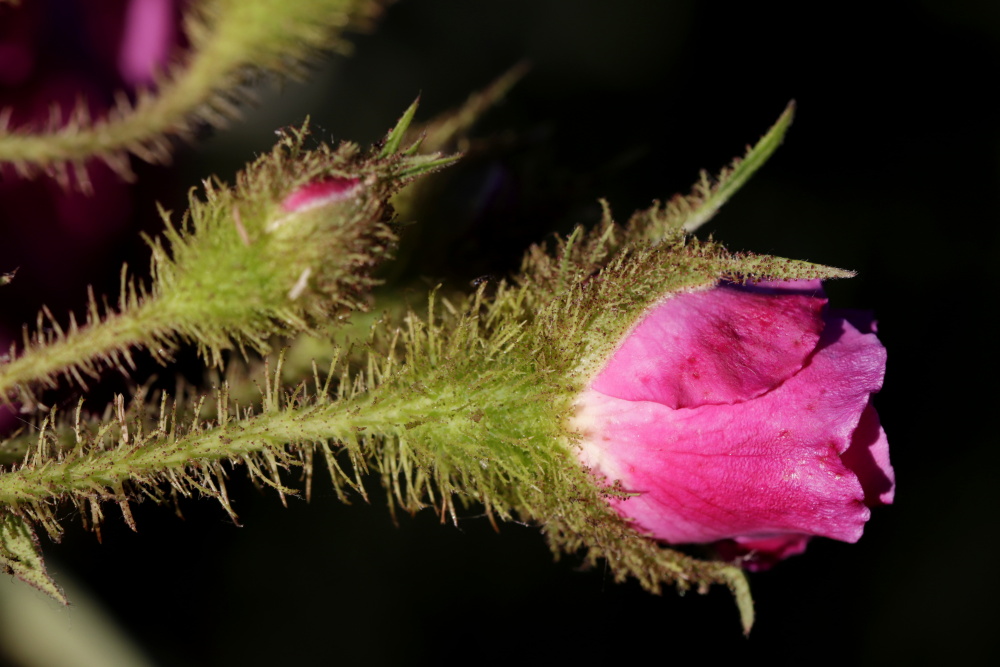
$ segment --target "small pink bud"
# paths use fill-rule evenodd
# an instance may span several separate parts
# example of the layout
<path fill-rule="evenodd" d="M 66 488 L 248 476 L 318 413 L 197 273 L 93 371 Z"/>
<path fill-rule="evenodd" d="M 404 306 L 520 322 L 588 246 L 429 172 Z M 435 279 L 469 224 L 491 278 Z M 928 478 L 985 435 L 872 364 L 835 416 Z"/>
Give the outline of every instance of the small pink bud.
<path fill-rule="evenodd" d="M 886 352 L 874 334 L 871 318 L 828 310 L 819 281 L 799 281 L 747 287 L 720 285 L 708 290 L 675 295 L 654 307 L 632 330 L 578 400 L 572 425 L 581 435 L 580 461 L 609 482 L 620 480 L 624 490 L 638 495 L 610 500 L 611 505 L 639 531 L 669 543 L 715 543 L 728 557 L 748 554 L 751 569 L 765 567 L 782 558 L 802 552 L 812 535 L 852 542 L 859 540 L 873 505 L 892 503 L 895 482 L 886 439 L 870 397 L 882 387 Z"/>
<path fill-rule="evenodd" d="M 344 200 L 353 196 L 361 187 L 361 179 L 336 177 L 314 182 L 301 187 L 290 194 L 283 200 L 281 206 L 287 213 L 300 212 Z"/>

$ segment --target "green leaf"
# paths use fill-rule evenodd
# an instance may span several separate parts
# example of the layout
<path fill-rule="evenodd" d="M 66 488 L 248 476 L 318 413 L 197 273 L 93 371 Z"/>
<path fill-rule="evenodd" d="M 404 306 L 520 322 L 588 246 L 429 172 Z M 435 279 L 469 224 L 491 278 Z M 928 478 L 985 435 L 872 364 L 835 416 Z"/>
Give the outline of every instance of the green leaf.
<path fill-rule="evenodd" d="M 8 514 L 3 514 L 0 518 L 0 566 L 4 571 L 33 586 L 64 605 L 69 605 L 63 592 L 47 573 L 40 551 L 37 537 L 32 530 L 21 518 Z"/>

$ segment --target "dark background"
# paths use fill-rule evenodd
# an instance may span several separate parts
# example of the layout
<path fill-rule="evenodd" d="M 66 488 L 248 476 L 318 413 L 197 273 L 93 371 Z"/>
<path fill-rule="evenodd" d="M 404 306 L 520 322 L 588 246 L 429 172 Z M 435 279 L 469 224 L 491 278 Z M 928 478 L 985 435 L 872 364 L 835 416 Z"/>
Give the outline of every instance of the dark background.
<path fill-rule="evenodd" d="M 330 136 L 368 142 L 378 139 L 419 92 L 423 119 L 453 106 L 522 58 L 534 69 L 482 125 L 478 135 L 501 138 L 442 178 L 446 193 L 414 234 L 407 275 L 461 287 L 481 275 L 503 275 L 514 268 L 526 244 L 598 217 L 597 197 L 607 197 L 619 218 L 690 186 L 701 167 L 715 171 L 764 133 L 791 98 L 799 104 L 796 121 L 777 155 L 704 230 L 736 249 L 794 257 L 856 270 L 859 278 L 828 286 L 834 305 L 875 309 L 889 357 L 886 385 L 876 402 L 891 444 L 898 485 L 896 505 L 877 510 L 858 545 L 815 540 L 807 553 L 751 578 L 759 621 L 746 640 L 728 593 L 650 596 L 633 583 L 614 584 L 602 568 L 582 572 L 572 557 L 555 563 L 537 529 L 506 523 L 497 535 L 481 517 L 442 527 L 431 513 L 402 518 L 395 528 L 381 499 L 344 507 L 321 482 L 311 504 L 293 500 L 289 506 L 237 479 L 231 492 L 245 527 L 237 529 L 213 502 L 185 501 L 183 522 L 168 507 L 140 507 L 138 535 L 112 517 L 100 545 L 72 522 L 63 543 L 45 546 L 54 575 L 71 574 L 90 586 L 159 664 L 423 664 L 563 660 L 625 664 L 641 660 L 762 658 L 773 664 L 846 660 L 861 664 L 929 662 L 984 664 L 997 657 L 996 478 L 1000 463 L 991 416 L 995 400 L 997 223 L 1000 168 L 1000 102 L 996 99 L 1000 6 L 977 2 L 714 3 L 655 0 L 404 0 L 391 8 L 373 34 L 356 37 L 356 53 L 321 63 L 308 83 L 263 95 L 263 104 L 239 124 L 182 153 L 177 171 L 152 170 L 159 200 L 178 202 L 186 189 L 212 172 L 225 176 L 274 142 L 272 130 L 310 115 Z M 132 228 L 108 244 L 118 252 L 79 281 L 114 287 L 121 258 L 137 252 Z M 75 307 L 84 289 L 31 292 L 34 301 Z M 136 205 L 134 227 L 155 227 L 149 203 Z"/>

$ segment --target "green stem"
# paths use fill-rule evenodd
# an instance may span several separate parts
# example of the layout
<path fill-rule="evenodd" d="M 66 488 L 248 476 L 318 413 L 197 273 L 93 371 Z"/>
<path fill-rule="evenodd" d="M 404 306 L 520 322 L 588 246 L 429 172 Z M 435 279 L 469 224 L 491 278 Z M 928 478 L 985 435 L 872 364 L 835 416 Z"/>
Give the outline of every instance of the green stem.
<path fill-rule="evenodd" d="M 238 461 L 246 455 L 268 450 L 276 451 L 290 444 L 305 444 L 331 441 L 350 442 L 360 433 L 391 434 L 403 432 L 414 423 L 426 420 L 429 412 L 441 412 L 444 406 L 431 399 L 392 401 L 373 401 L 370 394 L 358 398 L 324 405 L 274 410 L 243 420 L 229 420 L 224 416 L 220 425 L 204 430 L 195 429 L 179 437 L 171 436 L 162 425 L 161 431 L 144 438 L 133 434 L 137 441 L 130 444 L 124 419 L 119 423 L 122 433 L 116 446 L 106 450 L 96 449 L 82 455 L 70 455 L 61 460 L 48 459 L 36 465 L 31 464 L 0 475 L 0 505 L 20 505 L 78 494 L 89 495 L 100 489 L 120 489 L 124 482 L 135 479 L 146 480 L 171 472 L 195 468 L 202 462 L 229 460 Z"/>
<path fill-rule="evenodd" d="M 120 355 L 130 362 L 129 348 L 143 346 L 154 347 L 157 340 L 176 327 L 170 327 L 173 314 L 161 307 L 161 301 L 149 296 L 147 301 L 136 309 L 112 315 L 83 328 L 71 328 L 69 332 L 50 341 L 29 346 L 18 358 L 0 366 L 0 395 L 8 395 L 17 388 L 39 380 L 50 379 L 61 373 L 71 375 L 85 386 L 83 374 L 93 375 L 96 370 L 95 359 L 104 358 L 115 363 Z"/>

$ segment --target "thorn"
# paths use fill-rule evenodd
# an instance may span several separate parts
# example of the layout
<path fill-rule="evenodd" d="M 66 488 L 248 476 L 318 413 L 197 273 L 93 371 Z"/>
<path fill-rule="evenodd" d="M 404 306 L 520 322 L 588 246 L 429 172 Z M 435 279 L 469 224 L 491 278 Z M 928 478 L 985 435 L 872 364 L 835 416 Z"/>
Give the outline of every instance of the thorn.
<path fill-rule="evenodd" d="M 491 506 L 487 503 L 485 508 L 488 519 L 495 532 L 498 533 L 500 532 L 499 527 L 494 516 L 492 512 Z"/>
<path fill-rule="evenodd" d="M 308 447 L 304 449 L 304 459 L 303 463 L 305 482 L 305 498 L 307 503 L 311 501 L 311 494 L 313 477 L 314 447 Z"/>
<path fill-rule="evenodd" d="M 216 468 L 216 478 L 218 482 L 218 491 L 219 495 L 217 499 L 221 503 L 233 522 L 238 527 L 243 527 L 230 503 L 226 486 L 224 480 L 224 472 L 220 464 Z M 211 485 L 212 482 L 211 473 L 208 473 L 207 480 Z M 212 487 L 214 491 L 214 483 Z"/>
<path fill-rule="evenodd" d="M 130 510 L 128 498 L 122 497 L 117 500 L 126 523 L 133 532 L 137 532 L 137 526 L 133 516 Z M 119 486 L 118 492 L 123 493 L 121 487 Z"/>

